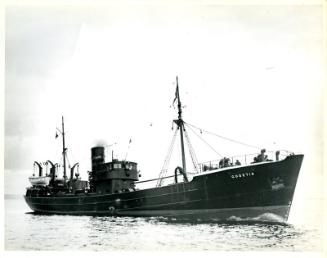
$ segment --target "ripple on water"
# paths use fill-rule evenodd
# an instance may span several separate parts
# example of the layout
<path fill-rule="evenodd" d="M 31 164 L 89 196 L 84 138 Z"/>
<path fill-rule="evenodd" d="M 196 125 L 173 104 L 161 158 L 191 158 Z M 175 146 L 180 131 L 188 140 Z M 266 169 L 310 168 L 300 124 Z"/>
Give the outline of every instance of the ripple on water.
<path fill-rule="evenodd" d="M 99 217 L 95 216 L 66 216 L 54 215 L 50 216 L 29 214 L 23 212 L 22 204 L 15 200 L 9 200 L 17 204 L 10 206 L 21 210 L 6 210 L 5 219 L 5 249 L 10 250 L 140 250 L 149 250 L 153 251 L 160 250 L 189 250 L 248 251 L 269 250 L 288 251 L 318 251 L 322 248 L 320 228 L 291 225 L 282 223 L 275 217 L 265 213 L 261 218 L 274 220 L 261 223 L 258 218 L 245 221 L 235 217 L 223 222 L 215 221 L 183 221 L 160 218 Z"/>

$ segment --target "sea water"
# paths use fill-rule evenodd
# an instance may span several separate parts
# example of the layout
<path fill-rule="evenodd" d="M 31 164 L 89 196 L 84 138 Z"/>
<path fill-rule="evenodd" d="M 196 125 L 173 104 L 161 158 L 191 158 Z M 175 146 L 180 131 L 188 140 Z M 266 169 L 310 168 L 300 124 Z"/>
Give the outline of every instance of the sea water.
<path fill-rule="evenodd" d="M 234 216 L 227 222 L 178 221 L 161 218 L 100 217 L 96 216 L 41 215 L 34 215 L 22 199 L 5 199 L 5 250 L 89 250 L 108 251 L 117 250 L 130 251 L 134 250 L 151 251 L 190 251 L 194 250 L 235 251 L 322 251 L 322 231 L 319 226 L 281 223 L 273 214 L 262 214 L 264 220 L 270 219 L 270 223 L 261 223 L 260 218 L 256 218 L 251 221 L 244 221 Z"/>

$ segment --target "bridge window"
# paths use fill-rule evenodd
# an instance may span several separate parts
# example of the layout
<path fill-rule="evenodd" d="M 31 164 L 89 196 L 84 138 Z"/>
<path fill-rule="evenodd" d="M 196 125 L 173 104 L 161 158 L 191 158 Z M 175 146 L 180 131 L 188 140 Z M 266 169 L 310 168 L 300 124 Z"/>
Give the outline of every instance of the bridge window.
<path fill-rule="evenodd" d="M 121 167 L 121 164 L 114 164 L 114 169 L 121 169 L 122 165 Z"/>

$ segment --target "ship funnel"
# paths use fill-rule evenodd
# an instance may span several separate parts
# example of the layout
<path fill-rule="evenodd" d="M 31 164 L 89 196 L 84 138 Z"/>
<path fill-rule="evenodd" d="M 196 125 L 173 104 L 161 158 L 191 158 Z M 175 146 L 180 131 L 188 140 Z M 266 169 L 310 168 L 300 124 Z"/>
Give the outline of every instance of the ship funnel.
<path fill-rule="evenodd" d="M 91 148 L 91 155 L 92 167 L 92 171 L 94 171 L 96 166 L 99 164 L 100 164 L 104 163 L 105 159 L 105 148 L 102 146 L 99 146 Z"/>

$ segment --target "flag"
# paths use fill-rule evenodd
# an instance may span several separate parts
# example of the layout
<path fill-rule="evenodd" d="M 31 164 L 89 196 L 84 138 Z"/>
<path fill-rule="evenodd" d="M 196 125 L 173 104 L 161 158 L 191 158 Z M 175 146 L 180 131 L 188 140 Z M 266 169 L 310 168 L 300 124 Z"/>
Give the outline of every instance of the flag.
<path fill-rule="evenodd" d="M 173 104 L 172 104 L 173 106 L 175 102 L 178 97 L 179 93 L 178 84 L 178 77 L 176 77 L 176 82 L 177 86 L 176 84 L 175 99 L 174 97 Z"/>
<path fill-rule="evenodd" d="M 175 97 L 173 101 L 173 105 L 172 103 L 173 106 L 175 102 L 178 97 L 178 85 L 176 88 Z"/>

